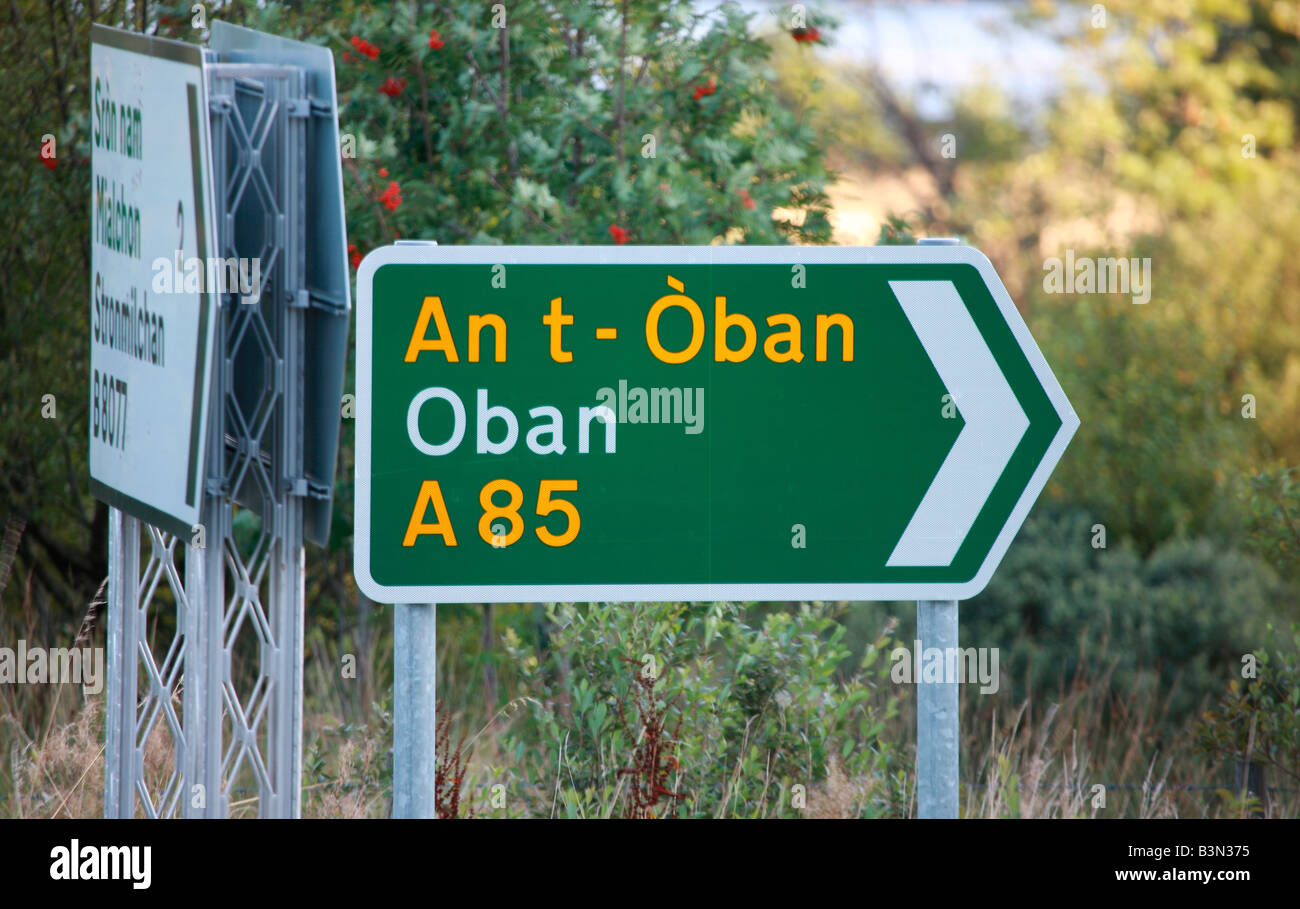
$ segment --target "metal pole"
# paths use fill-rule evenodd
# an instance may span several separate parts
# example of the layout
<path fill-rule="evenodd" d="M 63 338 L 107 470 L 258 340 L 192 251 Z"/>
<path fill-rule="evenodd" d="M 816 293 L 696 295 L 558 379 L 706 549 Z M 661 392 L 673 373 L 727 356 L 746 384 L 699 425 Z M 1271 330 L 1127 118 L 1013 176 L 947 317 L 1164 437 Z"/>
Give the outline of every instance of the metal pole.
<path fill-rule="evenodd" d="M 141 767 L 140 758 L 144 746 L 137 745 L 138 701 L 138 663 L 142 627 L 140 601 L 140 521 L 113 508 L 110 512 L 110 551 L 108 715 L 106 719 L 106 789 L 105 816 L 113 818 L 132 818 L 135 813 L 135 803 Z"/>
<path fill-rule="evenodd" d="M 296 818 L 301 815 L 301 781 L 304 602 L 305 554 L 301 542 L 301 502 L 276 505 L 277 511 L 291 516 L 277 545 L 281 548 L 270 568 L 272 573 L 270 620 L 275 632 L 277 647 L 262 656 L 275 662 L 270 674 L 275 680 L 275 704 L 269 717 L 268 772 L 272 785 L 269 791 L 261 793 L 259 817 Z"/>
<path fill-rule="evenodd" d="M 938 683 L 926 683 L 923 677 L 916 679 L 917 691 L 917 790 L 918 816 L 922 818 L 957 818 L 959 814 L 958 789 L 959 760 L 958 756 L 959 702 L 958 687 L 955 677 Z M 957 658 L 958 630 L 957 601 L 917 601 L 917 665 L 924 665 L 926 649 L 937 648 L 945 655 L 944 666 L 948 665 L 946 654 L 954 654 L 954 669 Z M 923 246 L 948 246 L 961 244 L 958 237 L 918 238 L 917 244 Z"/>
<path fill-rule="evenodd" d="M 431 604 L 396 604 L 394 608 L 394 791 L 393 816 L 399 818 L 436 818 L 435 744 L 436 740 L 436 606 Z"/>
<path fill-rule="evenodd" d="M 138 522 L 115 508 L 109 508 L 109 575 L 107 617 L 107 636 L 106 741 L 104 813 L 106 818 L 128 818 L 132 816 L 135 790 L 135 745 L 137 658 L 135 610 L 138 599 Z"/>
<path fill-rule="evenodd" d="M 915 680 L 917 688 L 917 792 L 918 816 L 922 818 L 955 818 L 959 817 L 958 786 L 959 759 L 958 755 L 959 691 L 955 674 L 947 674 L 948 654 L 953 654 L 952 666 L 956 665 L 958 640 L 958 601 L 917 601 L 917 647 L 921 665 L 927 665 L 926 654 L 936 647 L 943 656 L 944 680 L 939 682 L 926 682 L 924 676 Z"/>
<path fill-rule="evenodd" d="M 437 664 L 435 604 L 395 604 L 394 609 L 394 742 L 393 814 L 394 818 L 436 818 L 436 678 Z M 397 239 L 395 243 L 402 246 L 437 246 L 437 241 Z"/>
<path fill-rule="evenodd" d="M 282 484 L 275 499 L 277 550 L 271 563 L 270 616 L 277 646 L 273 655 L 277 687 L 275 708 L 270 717 L 269 768 L 274 785 L 270 802 L 262 801 L 261 817 L 295 818 L 301 815 L 303 676 L 305 608 L 305 565 L 303 503 L 307 492 L 304 474 L 304 404 L 306 397 L 306 308 L 293 305 L 295 295 L 287 290 L 281 299 L 272 301 L 270 320 L 278 321 L 281 403 L 277 461 Z M 278 203 L 289 228 L 282 234 L 280 267 L 285 288 L 306 288 L 304 227 L 306 220 L 306 118 L 284 115 L 282 120 L 283 144 L 275 168 L 279 173 Z M 306 95 L 305 76 L 300 70 L 284 80 L 284 87 L 277 92 L 299 99 Z"/>
<path fill-rule="evenodd" d="M 202 659 L 205 636 L 204 616 L 216 607 L 206 588 L 206 550 L 181 537 L 176 545 L 185 549 L 184 600 L 182 632 L 184 636 L 182 710 L 185 751 L 182 773 L 182 790 L 180 800 L 180 815 L 184 818 L 205 817 L 208 795 L 205 773 L 207 753 L 204 737 L 205 696 L 209 681 Z M 212 509 L 206 491 L 200 511 L 201 523 Z"/>

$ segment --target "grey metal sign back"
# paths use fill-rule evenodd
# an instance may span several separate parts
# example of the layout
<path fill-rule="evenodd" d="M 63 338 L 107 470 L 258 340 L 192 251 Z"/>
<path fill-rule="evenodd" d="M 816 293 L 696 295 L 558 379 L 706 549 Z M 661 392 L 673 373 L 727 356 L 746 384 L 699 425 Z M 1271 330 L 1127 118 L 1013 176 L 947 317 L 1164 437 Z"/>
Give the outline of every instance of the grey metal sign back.
<path fill-rule="evenodd" d="M 345 369 L 351 302 L 333 55 L 326 49 L 218 21 L 212 24 L 209 46 L 224 63 L 293 65 L 305 78 L 305 99 L 290 103 L 288 115 L 304 121 L 305 135 L 300 159 L 286 175 L 300 184 L 290 189 L 301 194 L 303 207 L 301 242 L 303 278 L 285 305 L 304 310 L 306 333 L 302 369 L 306 384 L 302 408 L 303 425 L 301 486 L 295 491 L 304 497 L 304 535 L 307 540 L 324 546 L 328 541 Z"/>

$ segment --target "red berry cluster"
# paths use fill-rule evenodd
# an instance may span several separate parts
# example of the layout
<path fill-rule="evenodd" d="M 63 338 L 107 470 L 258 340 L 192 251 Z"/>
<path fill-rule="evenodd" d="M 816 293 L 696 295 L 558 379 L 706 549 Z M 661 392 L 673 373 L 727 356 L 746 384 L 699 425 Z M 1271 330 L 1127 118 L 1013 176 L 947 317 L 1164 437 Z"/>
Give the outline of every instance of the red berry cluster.
<path fill-rule="evenodd" d="M 444 43 L 437 29 L 432 29 L 428 41 L 428 47 L 433 50 L 440 50 L 444 48 Z"/>
<path fill-rule="evenodd" d="M 379 48 L 375 45 L 357 36 L 354 36 L 349 40 L 353 47 L 362 55 L 371 60 L 377 59 L 379 52 Z M 345 53 L 345 59 L 347 59 L 346 52 Z"/>
<path fill-rule="evenodd" d="M 820 43 L 820 31 L 817 27 L 793 28 L 790 33 L 794 41 L 801 43 Z"/>
<path fill-rule="evenodd" d="M 398 183 L 392 180 L 384 192 L 378 197 L 378 201 L 391 211 L 395 211 L 402 203 L 401 191 Z"/>
<path fill-rule="evenodd" d="M 379 88 L 380 92 L 390 97 L 394 98 L 401 94 L 407 84 L 407 80 L 404 78 L 398 79 L 390 75 L 385 82 Z"/>
<path fill-rule="evenodd" d="M 697 102 L 705 96 L 710 95 L 714 93 L 716 88 L 716 82 L 714 77 L 710 76 L 706 85 L 697 85 L 694 90 L 694 98 Z"/>
<path fill-rule="evenodd" d="M 609 232 L 615 243 L 619 245 L 625 244 L 630 237 L 630 232 L 624 228 L 616 224 L 609 225 Z"/>

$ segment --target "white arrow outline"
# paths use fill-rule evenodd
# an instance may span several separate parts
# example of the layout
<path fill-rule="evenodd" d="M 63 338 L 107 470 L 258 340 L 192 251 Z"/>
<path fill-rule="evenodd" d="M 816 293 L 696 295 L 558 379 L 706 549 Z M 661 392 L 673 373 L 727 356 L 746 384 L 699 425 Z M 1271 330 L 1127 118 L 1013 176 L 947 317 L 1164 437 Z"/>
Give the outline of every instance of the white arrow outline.
<path fill-rule="evenodd" d="M 966 423 L 961 431 L 886 563 L 887 567 L 950 565 L 1028 428 L 1029 420 L 951 281 L 898 281 L 888 283 Z"/>

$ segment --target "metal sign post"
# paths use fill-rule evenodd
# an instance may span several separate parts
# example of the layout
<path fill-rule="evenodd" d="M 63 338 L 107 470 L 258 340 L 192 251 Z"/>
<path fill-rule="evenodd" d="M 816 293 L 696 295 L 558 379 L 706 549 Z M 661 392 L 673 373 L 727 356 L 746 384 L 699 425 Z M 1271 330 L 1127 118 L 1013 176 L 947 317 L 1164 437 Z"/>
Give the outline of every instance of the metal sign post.
<path fill-rule="evenodd" d="M 949 678 L 936 682 L 919 678 L 915 680 L 917 699 L 917 808 L 919 818 L 957 818 L 959 814 L 959 687 L 956 679 Z M 917 601 L 917 646 L 927 650 L 934 648 L 945 654 L 958 652 L 958 603 L 954 601 Z"/>
<path fill-rule="evenodd" d="M 437 675 L 436 606 L 432 604 L 396 604 L 394 608 L 394 757 L 393 816 L 399 818 L 436 818 L 436 679 Z"/>
<path fill-rule="evenodd" d="M 917 697 L 917 805 L 919 818 L 958 818 L 959 812 L 959 689 L 955 678 L 935 683 L 918 677 L 915 681 Z M 917 601 L 917 647 L 921 648 L 920 659 L 924 659 L 925 648 L 934 647 L 942 653 L 958 653 L 958 602 L 954 601 Z M 954 238 L 922 238 L 917 244 L 923 246 L 957 246 L 959 241 Z"/>

